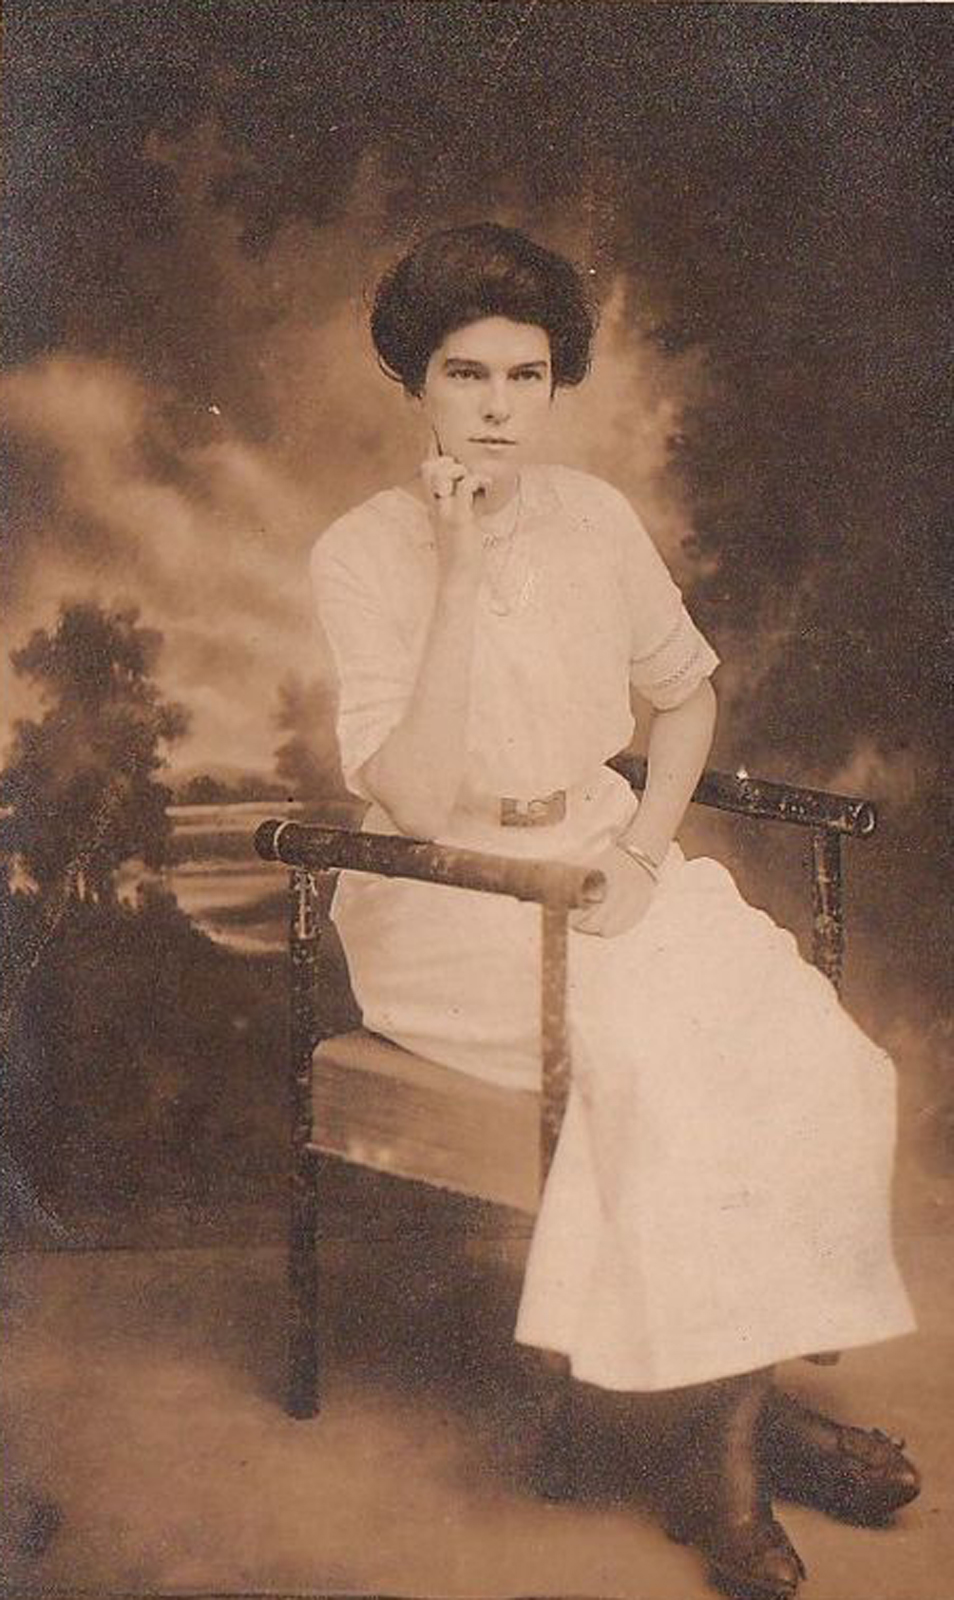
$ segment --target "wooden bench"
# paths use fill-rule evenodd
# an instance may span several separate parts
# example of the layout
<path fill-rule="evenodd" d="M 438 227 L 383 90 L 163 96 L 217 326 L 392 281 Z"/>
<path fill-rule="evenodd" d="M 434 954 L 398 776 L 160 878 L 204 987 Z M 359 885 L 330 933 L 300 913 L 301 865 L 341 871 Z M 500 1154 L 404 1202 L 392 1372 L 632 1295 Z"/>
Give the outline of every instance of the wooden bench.
<path fill-rule="evenodd" d="M 534 1212 L 562 1122 L 570 1071 L 565 1012 L 567 929 L 570 910 L 600 899 L 604 886 L 601 874 L 560 863 L 485 855 L 390 835 L 365 834 L 319 825 L 269 819 L 255 833 L 258 855 L 291 867 L 290 899 L 292 1144 L 289 1261 L 290 1312 L 288 1410 L 293 1417 L 308 1418 L 318 1410 L 317 1174 L 321 1160 L 329 1156 L 530 1213 Z M 408 878 L 510 896 L 540 904 L 542 923 L 541 1026 L 541 1093 L 503 1089 L 415 1056 L 359 1027 L 323 1035 L 316 1004 L 322 942 L 328 934 L 333 875 L 340 869 Z M 841 838 L 870 836 L 878 820 L 871 801 L 708 771 L 695 789 L 694 801 L 748 817 L 784 822 L 810 830 L 814 962 L 838 987 L 840 983 L 844 940 L 841 892 Z M 645 783 L 645 762 L 625 755 L 610 763 L 637 789 Z"/>
<path fill-rule="evenodd" d="M 517 1091 L 487 1083 L 414 1055 L 361 1028 L 318 1045 L 314 1055 L 312 1094 L 313 1137 L 306 1146 L 310 1154 L 326 1153 L 378 1171 L 457 1192 L 530 1214 L 536 1210 L 540 1189 L 540 1095 L 531 1091 Z"/>

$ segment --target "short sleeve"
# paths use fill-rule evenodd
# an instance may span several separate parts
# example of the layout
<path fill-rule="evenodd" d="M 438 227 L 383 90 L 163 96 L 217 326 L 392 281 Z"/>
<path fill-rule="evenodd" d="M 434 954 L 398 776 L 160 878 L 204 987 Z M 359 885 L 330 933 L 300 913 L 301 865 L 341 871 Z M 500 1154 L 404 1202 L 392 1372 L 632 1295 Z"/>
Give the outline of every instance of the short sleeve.
<path fill-rule="evenodd" d="M 719 658 L 693 621 L 683 602 L 682 595 L 640 518 L 623 496 L 606 485 L 622 571 L 622 589 L 630 631 L 630 676 L 633 687 L 657 709 L 670 709 L 682 703 L 719 666 Z"/>
<path fill-rule="evenodd" d="M 374 755 L 401 720 L 414 687 L 415 667 L 382 573 L 374 571 L 373 554 L 361 528 L 348 526 L 349 518 L 340 519 L 318 542 L 311 557 L 311 579 L 319 622 L 330 646 L 338 677 L 337 735 L 342 769 L 348 789 L 365 799 L 373 799 L 359 777 L 361 768 Z"/>

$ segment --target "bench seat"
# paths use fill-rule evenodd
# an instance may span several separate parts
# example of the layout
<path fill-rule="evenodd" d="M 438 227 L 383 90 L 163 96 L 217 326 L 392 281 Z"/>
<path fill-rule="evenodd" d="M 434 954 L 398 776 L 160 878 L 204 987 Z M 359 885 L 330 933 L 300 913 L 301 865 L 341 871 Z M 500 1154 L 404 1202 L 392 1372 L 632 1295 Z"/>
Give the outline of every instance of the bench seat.
<path fill-rule="evenodd" d="M 307 1150 L 325 1153 L 391 1175 L 433 1185 L 532 1214 L 538 1207 L 540 1183 L 540 1094 L 503 1088 L 419 1057 L 362 1028 L 322 1041 L 313 1055 L 313 1136 Z"/>

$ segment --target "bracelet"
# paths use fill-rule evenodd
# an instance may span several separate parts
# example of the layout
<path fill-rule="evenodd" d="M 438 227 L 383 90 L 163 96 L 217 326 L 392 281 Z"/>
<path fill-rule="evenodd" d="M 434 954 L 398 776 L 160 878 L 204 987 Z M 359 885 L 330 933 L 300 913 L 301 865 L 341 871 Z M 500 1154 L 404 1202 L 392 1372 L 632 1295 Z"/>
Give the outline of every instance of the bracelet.
<path fill-rule="evenodd" d="M 628 843 L 623 840 L 617 840 L 617 847 L 646 872 L 650 876 L 654 883 L 658 884 L 660 879 L 660 865 L 644 850 L 637 845 Z"/>

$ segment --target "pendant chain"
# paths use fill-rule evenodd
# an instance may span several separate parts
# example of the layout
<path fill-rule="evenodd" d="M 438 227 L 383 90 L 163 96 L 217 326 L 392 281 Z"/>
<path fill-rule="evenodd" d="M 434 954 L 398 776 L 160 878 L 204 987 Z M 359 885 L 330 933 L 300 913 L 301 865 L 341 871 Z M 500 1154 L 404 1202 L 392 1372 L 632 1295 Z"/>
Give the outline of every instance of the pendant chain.
<path fill-rule="evenodd" d="M 487 534 L 483 540 L 487 555 L 485 571 L 490 595 L 489 603 L 491 611 L 497 616 L 505 616 L 522 607 L 528 598 L 532 587 L 534 574 L 530 557 L 527 553 L 527 569 L 522 582 L 516 592 L 508 595 L 507 588 L 507 579 L 510 572 L 519 538 L 522 509 L 522 488 L 518 480 L 516 508 L 512 525 L 505 534 Z"/>

